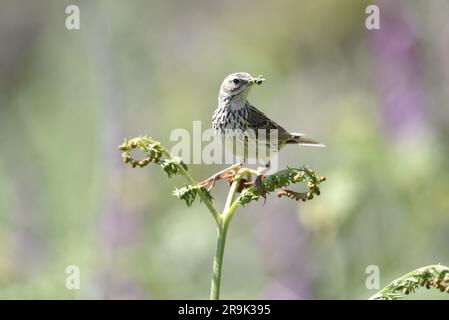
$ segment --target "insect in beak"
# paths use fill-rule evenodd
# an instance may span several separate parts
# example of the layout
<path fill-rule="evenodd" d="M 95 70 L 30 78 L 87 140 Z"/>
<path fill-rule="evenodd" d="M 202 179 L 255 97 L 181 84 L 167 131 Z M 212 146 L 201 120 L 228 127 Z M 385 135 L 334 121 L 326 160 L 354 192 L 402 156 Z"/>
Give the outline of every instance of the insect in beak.
<path fill-rule="evenodd" d="M 265 81 L 267 80 L 265 79 L 260 75 L 257 77 L 253 78 L 248 82 L 251 84 L 255 84 L 259 85 L 261 84 Z"/>

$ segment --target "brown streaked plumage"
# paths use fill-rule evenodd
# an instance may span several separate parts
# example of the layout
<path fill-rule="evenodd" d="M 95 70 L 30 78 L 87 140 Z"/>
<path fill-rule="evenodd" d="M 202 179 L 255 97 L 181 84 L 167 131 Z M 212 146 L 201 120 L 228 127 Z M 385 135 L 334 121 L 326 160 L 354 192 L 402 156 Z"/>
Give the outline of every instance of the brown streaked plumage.
<path fill-rule="evenodd" d="M 247 97 L 250 90 L 254 84 L 260 84 L 266 80 L 261 77 L 253 77 L 249 74 L 244 72 L 240 72 L 229 75 L 225 78 L 221 86 L 218 98 L 218 106 L 212 118 L 213 126 L 216 135 L 224 136 L 227 130 L 240 130 L 247 133 L 250 130 L 254 130 L 255 140 L 259 139 L 259 130 L 267 130 L 266 136 L 269 138 L 270 134 L 269 130 L 277 130 L 278 139 L 275 143 L 267 141 L 268 147 L 277 151 L 287 144 L 295 144 L 317 146 L 324 146 L 318 142 L 311 139 L 305 138 L 303 134 L 295 133 L 291 133 L 265 115 L 262 111 L 259 110 L 248 102 Z"/>
<path fill-rule="evenodd" d="M 232 139 L 233 148 L 233 152 L 245 162 L 249 159 L 254 158 L 264 163 L 264 169 L 260 170 L 255 182 L 256 187 L 261 195 L 265 198 L 265 191 L 261 182 L 262 172 L 268 168 L 270 156 L 277 152 L 287 144 L 294 144 L 316 146 L 325 146 L 318 142 L 304 137 L 303 134 L 295 133 L 291 133 L 278 124 L 248 102 L 247 97 L 251 88 L 255 84 L 259 85 L 266 80 L 260 76 L 254 77 L 244 71 L 227 76 L 222 83 L 218 97 L 218 107 L 215 111 L 212 118 L 212 124 L 216 135 L 228 139 Z M 247 151 L 249 150 L 256 150 L 255 155 Z M 260 146 L 264 147 L 264 152 L 260 152 Z M 230 136 L 228 130 L 234 131 Z M 237 145 L 243 145 L 240 149 Z M 250 148 L 254 145 L 254 149 Z"/>

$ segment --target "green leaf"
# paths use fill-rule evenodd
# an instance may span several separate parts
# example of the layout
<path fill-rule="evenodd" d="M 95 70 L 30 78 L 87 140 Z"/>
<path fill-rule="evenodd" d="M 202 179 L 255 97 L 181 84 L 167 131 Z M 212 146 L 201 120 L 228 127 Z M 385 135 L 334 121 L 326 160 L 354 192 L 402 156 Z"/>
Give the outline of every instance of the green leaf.
<path fill-rule="evenodd" d="M 209 200 L 213 199 L 211 195 L 207 190 L 206 188 L 197 185 L 195 186 L 191 185 L 187 185 L 181 188 L 177 188 L 173 191 L 173 195 L 179 198 L 180 199 L 185 200 L 186 204 L 190 207 L 196 198 L 199 192 L 203 192 L 203 193 Z"/>

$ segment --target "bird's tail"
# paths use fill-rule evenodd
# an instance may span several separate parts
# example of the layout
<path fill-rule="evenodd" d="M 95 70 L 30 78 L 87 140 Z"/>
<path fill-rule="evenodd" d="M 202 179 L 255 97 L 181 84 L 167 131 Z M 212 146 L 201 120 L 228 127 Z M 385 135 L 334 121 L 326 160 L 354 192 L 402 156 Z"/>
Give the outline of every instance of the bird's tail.
<path fill-rule="evenodd" d="M 325 147 L 325 145 L 318 142 L 314 140 L 307 138 L 302 134 L 298 133 L 291 133 L 289 138 L 286 143 L 289 144 L 296 144 L 310 146 L 321 147 Z"/>

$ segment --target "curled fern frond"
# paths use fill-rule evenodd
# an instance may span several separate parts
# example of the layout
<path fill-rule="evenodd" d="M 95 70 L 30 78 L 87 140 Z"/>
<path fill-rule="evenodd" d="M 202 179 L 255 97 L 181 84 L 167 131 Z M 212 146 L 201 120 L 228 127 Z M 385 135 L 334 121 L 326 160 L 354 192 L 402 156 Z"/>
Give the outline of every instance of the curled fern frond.
<path fill-rule="evenodd" d="M 129 163 L 133 168 L 137 166 L 144 167 L 151 162 L 158 163 L 164 152 L 164 150 L 160 143 L 147 136 L 144 136 L 131 139 L 125 139 L 123 143 L 117 147 L 122 151 L 122 158 L 125 163 Z M 142 151 L 146 154 L 146 157 L 140 160 L 134 159 L 131 153 L 134 149 L 138 149 Z"/>
<path fill-rule="evenodd" d="M 174 157 L 170 157 L 169 153 L 164 149 L 160 143 L 147 136 L 144 136 L 131 139 L 125 139 L 123 143 L 118 147 L 122 152 L 122 158 L 125 163 L 129 163 L 133 168 L 137 166 L 144 167 L 152 162 L 159 164 L 169 177 L 182 174 L 182 169 L 187 171 L 187 166 L 183 163 L 181 159 Z M 134 159 L 131 154 L 134 149 L 139 149 L 145 153 L 146 157 L 140 160 Z M 163 156 L 168 156 L 168 159 L 163 159 Z"/>
<path fill-rule="evenodd" d="M 267 194 L 279 189 L 278 194 L 279 197 L 285 196 L 292 199 L 305 201 L 308 200 L 313 199 L 314 195 L 320 195 L 320 190 L 318 185 L 327 179 L 324 177 L 318 176 L 315 172 L 306 166 L 301 168 L 288 168 L 271 175 L 265 177 L 262 181 Z M 251 185 L 251 187 L 244 189 L 238 199 L 239 205 L 245 205 L 254 200 L 258 200 L 261 196 L 255 187 Z M 308 181 L 308 187 L 309 191 L 304 193 L 296 192 L 284 188 L 290 185 L 303 182 Z"/>
<path fill-rule="evenodd" d="M 297 201 L 301 200 L 304 202 L 309 199 L 313 199 L 313 195 L 311 193 L 307 192 L 297 192 L 283 188 L 277 192 L 277 196 L 280 197 L 286 197 Z"/>
<path fill-rule="evenodd" d="M 372 300 L 396 300 L 401 298 L 405 295 L 415 292 L 415 290 L 421 287 L 425 287 L 429 289 L 433 287 L 440 290 L 442 292 L 449 293 L 449 268 L 442 265 L 432 265 L 424 267 L 415 270 L 395 280 L 369 299 Z"/>

